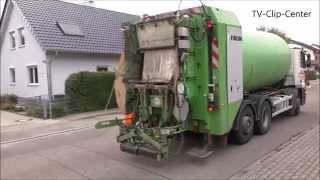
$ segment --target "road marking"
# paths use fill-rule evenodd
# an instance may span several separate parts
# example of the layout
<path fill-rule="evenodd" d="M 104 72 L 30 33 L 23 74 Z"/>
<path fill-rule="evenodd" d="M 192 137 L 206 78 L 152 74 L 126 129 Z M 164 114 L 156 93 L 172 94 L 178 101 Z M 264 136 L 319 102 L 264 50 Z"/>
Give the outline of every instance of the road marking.
<path fill-rule="evenodd" d="M 69 133 L 78 132 L 83 130 L 94 129 L 94 125 L 89 125 L 91 126 L 87 126 L 78 128 L 73 128 L 61 131 L 59 131 L 43 134 L 38 135 L 24 138 L 12 139 L 14 140 L 1 141 L 0 144 L 2 145 L 16 143 L 24 142 L 28 141 L 41 139 L 53 136 L 59 135 L 63 135 Z"/>

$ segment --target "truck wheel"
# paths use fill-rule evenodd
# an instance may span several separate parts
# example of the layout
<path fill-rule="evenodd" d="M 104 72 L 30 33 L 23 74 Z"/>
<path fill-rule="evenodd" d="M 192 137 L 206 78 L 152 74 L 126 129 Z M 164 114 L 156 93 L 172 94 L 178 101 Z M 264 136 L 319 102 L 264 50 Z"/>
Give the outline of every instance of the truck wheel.
<path fill-rule="evenodd" d="M 298 116 L 300 112 L 300 104 L 301 102 L 299 97 L 298 96 L 294 102 L 292 109 L 289 110 L 289 112 L 288 110 L 286 114 L 290 116 Z"/>
<path fill-rule="evenodd" d="M 270 105 L 267 101 L 264 101 L 261 107 L 260 114 L 259 113 L 260 120 L 255 122 L 255 132 L 260 135 L 265 134 L 269 131 L 271 125 L 272 115 L 272 111 Z"/>
<path fill-rule="evenodd" d="M 252 109 L 249 105 L 245 105 L 247 106 L 245 108 L 241 110 L 238 117 L 239 125 L 238 129 L 231 132 L 231 134 L 233 141 L 237 144 L 241 145 L 246 143 L 251 139 L 253 135 L 254 123 L 254 113 Z"/>
<path fill-rule="evenodd" d="M 298 116 L 300 113 L 300 105 L 301 101 L 300 103 L 300 98 L 297 98 L 295 107 L 291 110 L 292 112 L 290 113 L 294 116 Z"/>
<path fill-rule="evenodd" d="M 298 95 L 298 91 L 295 89 L 287 89 L 287 90 L 283 92 L 288 95 L 293 95 L 292 104 L 293 105 L 292 109 L 289 110 L 285 112 L 285 114 L 291 116 L 295 116 L 299 115 L 300 111 L 301 100 L 299 96 Z"/>

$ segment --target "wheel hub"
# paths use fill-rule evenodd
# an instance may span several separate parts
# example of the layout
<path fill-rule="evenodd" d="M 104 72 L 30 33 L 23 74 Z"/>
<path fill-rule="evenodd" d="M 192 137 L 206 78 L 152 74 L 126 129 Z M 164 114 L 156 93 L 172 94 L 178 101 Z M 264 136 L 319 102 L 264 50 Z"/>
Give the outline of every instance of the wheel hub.
<path fill-rule="evenodd" d="M 242 121 L 242 125 L 243 131 L 245 134 L 249 134 L 251 126 L 252 126 L 251 117 L 249 116 L 244 116 Z"/>

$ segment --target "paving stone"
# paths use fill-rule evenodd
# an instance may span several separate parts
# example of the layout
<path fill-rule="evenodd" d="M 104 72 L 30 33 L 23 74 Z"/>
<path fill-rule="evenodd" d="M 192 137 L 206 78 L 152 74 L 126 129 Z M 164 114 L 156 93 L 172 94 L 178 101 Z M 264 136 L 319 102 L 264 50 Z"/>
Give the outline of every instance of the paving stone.
<path fill-rule="evenodd" d="M 300 133 L 293 137 L 283 144 L 279 146 L 269 153 L 246 168 L 238 172 L 230 178 L 231 180 L 248 179 L 277 179 L 281 180 L 285 179 L 308 180 L 320 180 L 319 175 L 320 175 L 319 164 L 319 127 L 318 125 L 310 129 L 306 130 Z"/>

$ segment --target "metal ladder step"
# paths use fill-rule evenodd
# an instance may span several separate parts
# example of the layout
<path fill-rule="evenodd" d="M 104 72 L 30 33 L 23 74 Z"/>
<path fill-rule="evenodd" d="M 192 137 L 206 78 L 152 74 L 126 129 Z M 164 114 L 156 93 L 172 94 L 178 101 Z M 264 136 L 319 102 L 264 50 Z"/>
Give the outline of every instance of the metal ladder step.
<path fill-rule="evenodd" d="M 187 154 L 190 156 L 202 159 L 206 158 L 213 154 L 214 152 L 213 148 L 208 144 L 206 144 L 206 145 L 201 148 L 202 147 L 195 147 L 188 151 Z"/>

